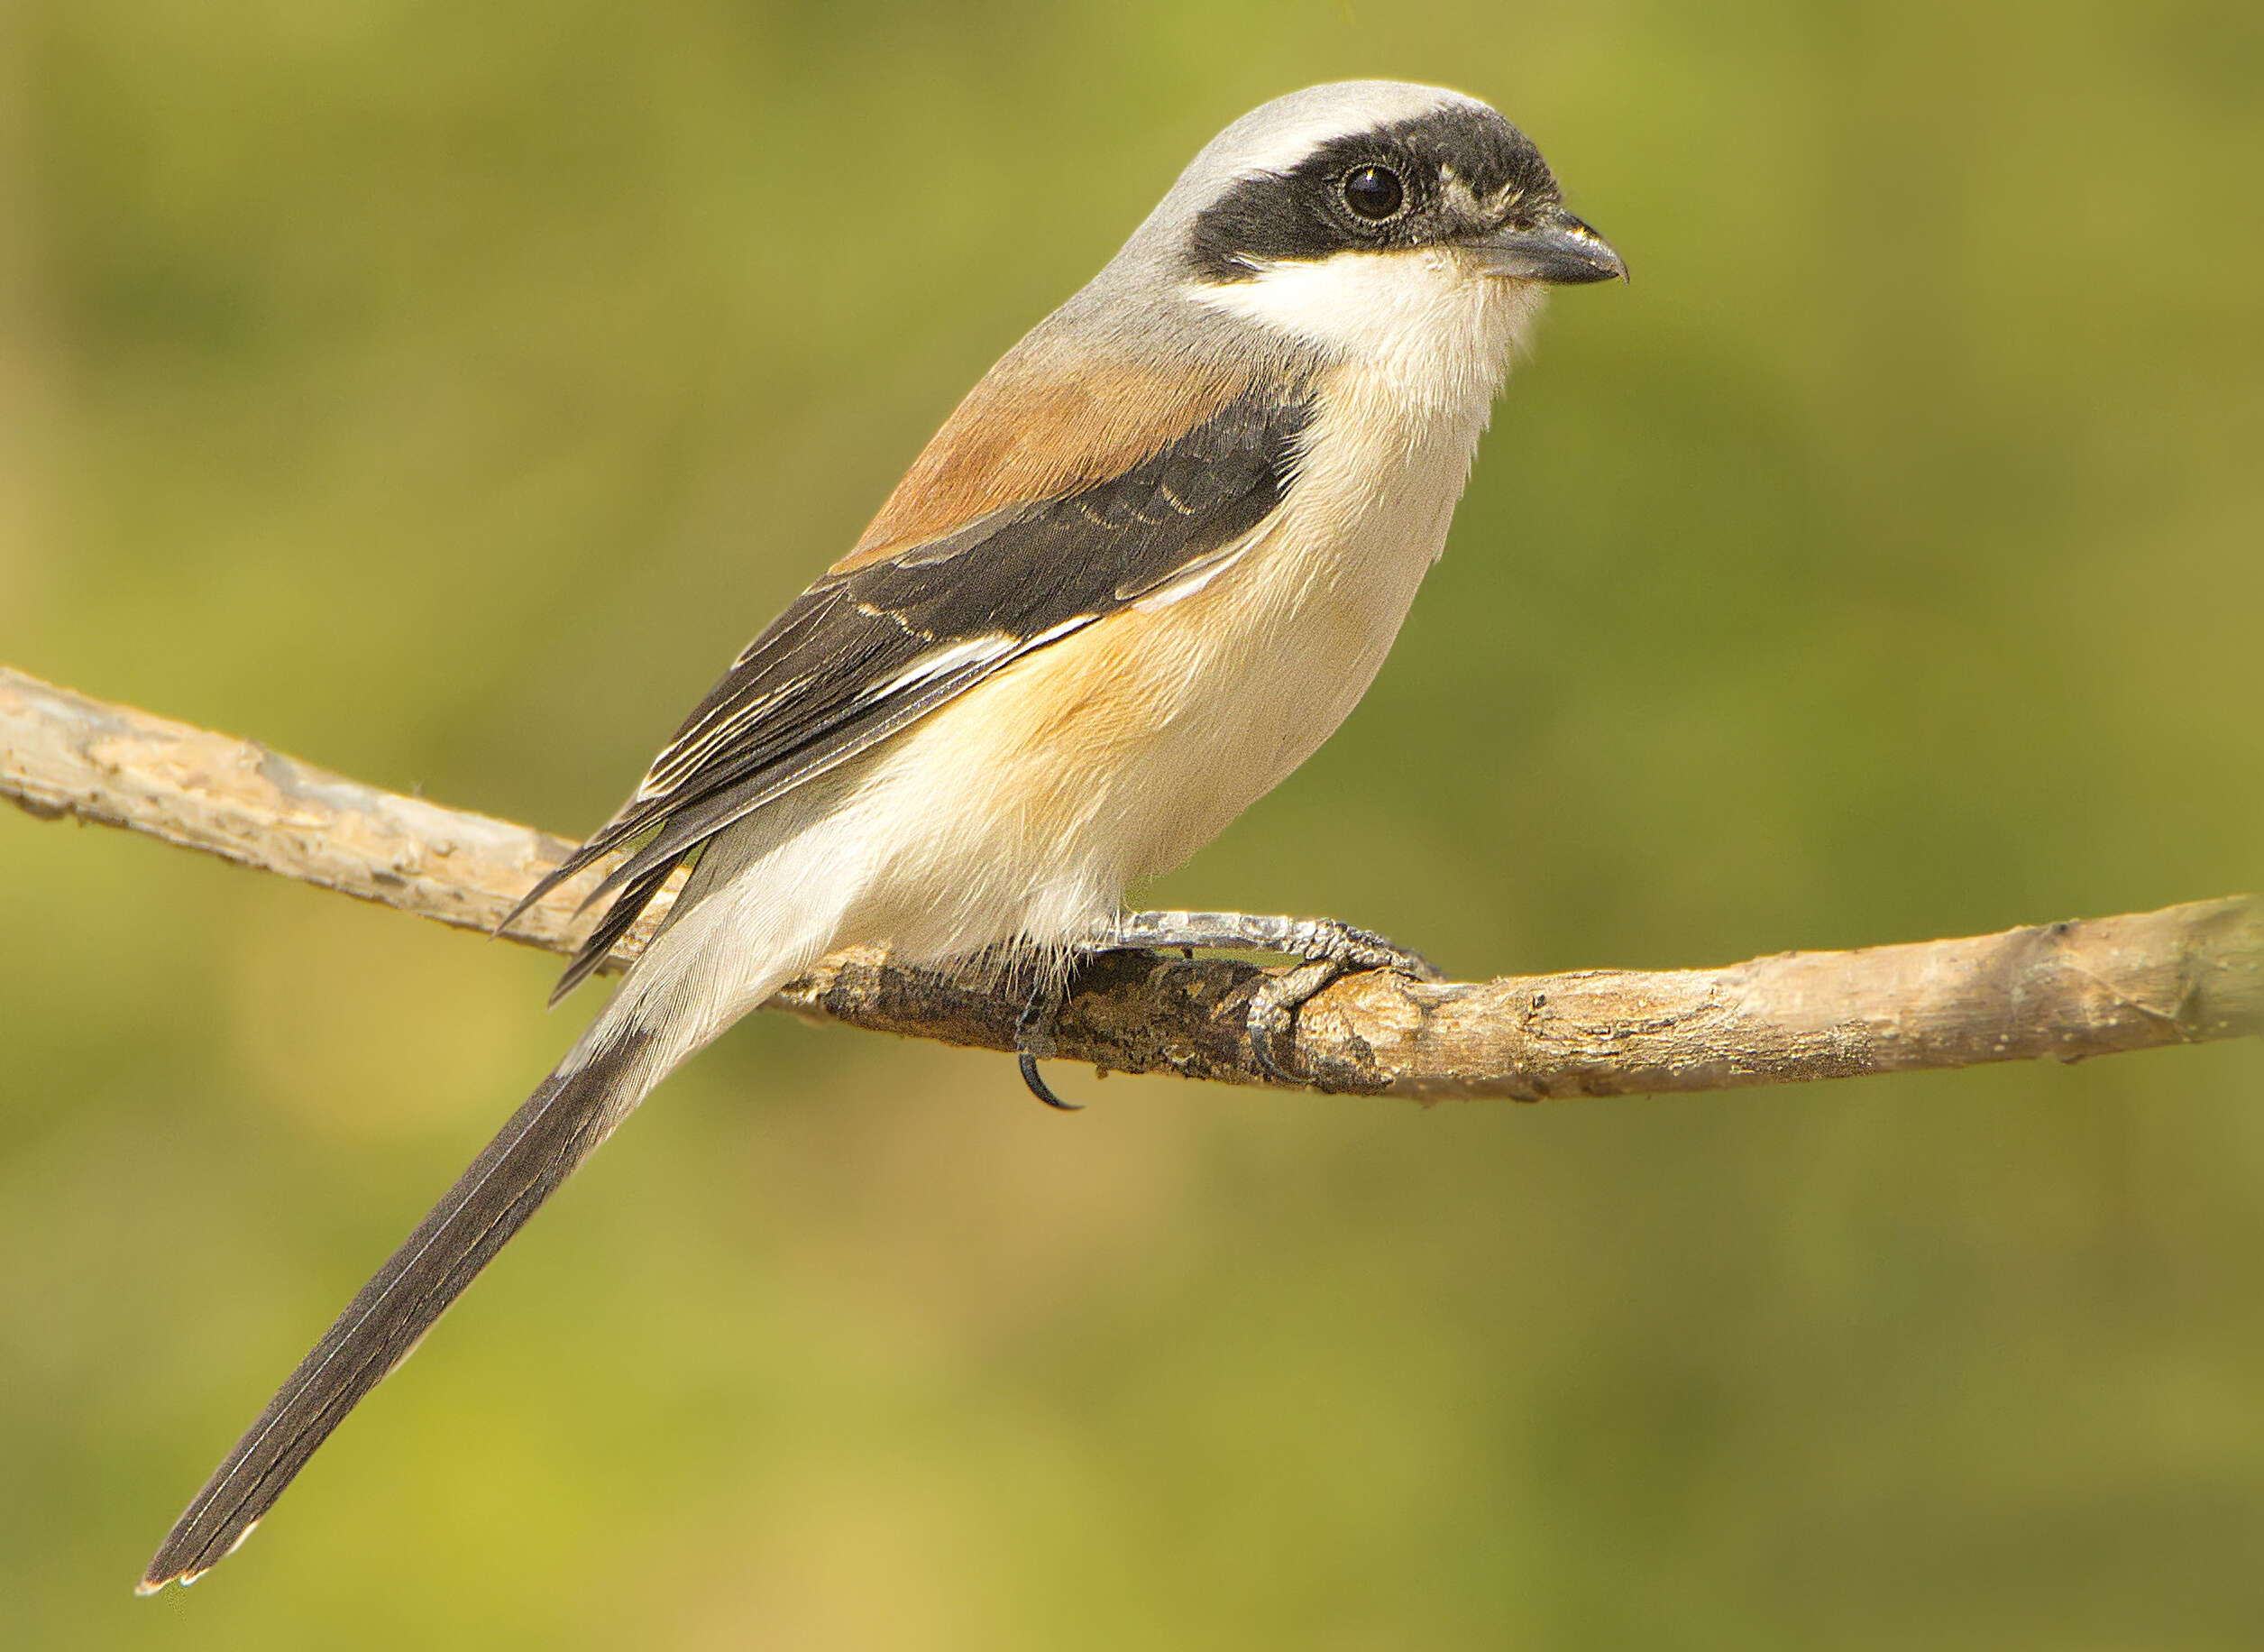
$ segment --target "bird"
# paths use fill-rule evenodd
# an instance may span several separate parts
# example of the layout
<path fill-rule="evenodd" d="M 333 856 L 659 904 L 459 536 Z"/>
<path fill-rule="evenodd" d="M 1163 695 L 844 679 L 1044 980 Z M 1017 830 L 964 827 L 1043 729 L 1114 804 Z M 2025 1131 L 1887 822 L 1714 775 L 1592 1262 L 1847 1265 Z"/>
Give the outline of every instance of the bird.
<path fill-rule="evenodd" d="M 1123 946 L 1251 947 L 1306 960 L 1251 1005 L 1252 1039 L 1268 1067 L 1300 999 L 1347 968 L 1434 974 L 1420 957 L 1349 924 L 1228 913 L 1126 913 L 1125 893 L 1184 860 L 1297 766 L 1345 718 L 1373 680 L 1446 536 L 1493 405 L 1550 288 L 1627 278 L 1620 254 L 1572 211 L 1535 144 L 1486 102 L 1434 86 L 1361 79 L 1300 89 L 1235 120 L 1202 149 L 1102 271 L 1005 353 L 949 415 L 858 539 L 736 657 L 614 816 L 532 889 L 512 918 L 564 882 L 611 858 L 589 903 L 607 902 L 553 999 L 593 973 L 680 867 L 688 872 L 657 932 L 582 1036 L 295 1369 L 166 1536 L 137 1589 L 191 1583 L 242 1543 L 345 1415 L 406 1357 L 497 1252 L 670 1071 L 829 951 L 871 942 L 905 961 L 1020 971 L 1032 985 L 1017 1034 L 1023 1079 L 1057 1106 L 1040 1073 L 1067 982 L 1083 959 Z"/>

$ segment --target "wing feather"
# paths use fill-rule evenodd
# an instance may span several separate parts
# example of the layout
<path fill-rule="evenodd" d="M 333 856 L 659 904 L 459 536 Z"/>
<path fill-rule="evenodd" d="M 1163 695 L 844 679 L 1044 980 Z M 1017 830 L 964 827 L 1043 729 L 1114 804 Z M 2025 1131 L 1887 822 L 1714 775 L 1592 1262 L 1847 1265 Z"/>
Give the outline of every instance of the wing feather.
<path fill-rule="evenodd" d="M 562 995 L 598 967 L 685 856 L 747 814 L 917 721 L 1006 665 L 1150 593 L 1213 567 L 1278 508 L 1293 482 L 1312 406 L 1306 394 L 1272 399 L 1247 390 L 1118 475 L 990 510 L 958 528 L 877 558 L 842 565 L 811 586 L 748 647 L 687 719 L 622 809 L 528 894 L 501 928 L 545 894 L 611 852 L 627 851 L 584 903 L 612 902 L 559 983 Z"/>

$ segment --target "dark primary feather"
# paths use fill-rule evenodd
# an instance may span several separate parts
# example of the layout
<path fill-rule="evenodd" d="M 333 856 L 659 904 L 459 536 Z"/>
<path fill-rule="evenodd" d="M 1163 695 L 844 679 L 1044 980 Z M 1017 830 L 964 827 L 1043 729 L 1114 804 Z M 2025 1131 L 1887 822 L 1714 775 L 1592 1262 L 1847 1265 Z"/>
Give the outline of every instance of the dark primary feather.
<path fill-rule="evenodd" d="M 1125 473 L 1074 491 L 999 509 L 949 534 L 815 583 L 754 641 L 693 711 L 625 806 L 523 899 L 500 929 L 564 881 L 617 849 L 628 851 L 589 898 L 616 897 L 559 982 L 560 996 L 600 966 L 678 864 L 706 840 L 781 794 L 871 748 L 1019 657 L 1150 592 L 1233 544 L 1274 509 L 1291 483 L 1311 401 L 1279 401 L 1246 392 Z M 941 650 L 989 638 L 1001 645 L 922 676 L 912 668 Z"/>
<path fill-rule="evenodd" d="M 150 1564 L 139 1589 L 147 1594 L 177 1579 L 188 1582 L 226 1556 L 278 1499 L 305 1463 L 358 1401 L 394 1368 L 508 1240 L 593 1149 L 605 1132 L 610 1103 L 628 1077 L 646 1040 L 635 1034 L 617 1042 L 573 1074 L 546 1078 L 358 1295 L 289 1378 L 179 1519 Z"/>

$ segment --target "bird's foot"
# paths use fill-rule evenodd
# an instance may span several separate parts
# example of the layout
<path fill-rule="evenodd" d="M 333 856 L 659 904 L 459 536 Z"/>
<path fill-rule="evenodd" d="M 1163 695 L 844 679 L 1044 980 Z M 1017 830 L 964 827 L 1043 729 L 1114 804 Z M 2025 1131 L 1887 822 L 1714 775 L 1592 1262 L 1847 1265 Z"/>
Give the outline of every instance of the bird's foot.
<path fill-rule="evenodd" d="M 1077 968 L 1102 953 L 1119 950 L 1256 950 L 1287 955 L 1302 960 L 1295 968 L 1265 976 L 1251 999 L 1245 1020 L 1253 1058 L 1269 1077 L 1288 1086 L 1307 1082 L 1284 1068 L 1274 1051 L 1286 1035 L 1293 1051 L 1296 1016 L 1303 1005 L 1344 973 L 1386 968 L 1420 981 L 1440 981 L 1444 976 L 1427 959 L 1373 932 L 1331 920 L 1240 913 L 1170 911 L 1122 914 L 1109 930 L 1076 949 L 1074 964 L 1067 973 L 1042 972 L 1015 1024 L 1015 1047 L 1022 1078 L 1033 1095 L 1050 1107 L 1067 1112 L 1082 1109 L 1058 1097 L 1043 1081 L 1038 1063 L 1054 1054 L 1057 1026 Z"/>
<path fill-rule="evenodd" d="M 1293 1051 L 1296 1015 L 1305 1004 L 1344 973 L 1386 968 L 1420 981 L 1440 981 L 1444 976 L 1425 959 L 1377 933 L 1330 919 L 1301 919 L 1268 915 L 1174 911 L 1124 914 L 1095 950 L 1194 948 L 1260 950 L 1284 954 L 1304 960 L 1294 968 L 1267 976 L 1251 1000 L 1245 1021 L 1253 1057 L 1269 1076 L 1286 1085 L 1306 1082 L 1283 1068 L 1274 1051 L 1286 1034 Z"/>

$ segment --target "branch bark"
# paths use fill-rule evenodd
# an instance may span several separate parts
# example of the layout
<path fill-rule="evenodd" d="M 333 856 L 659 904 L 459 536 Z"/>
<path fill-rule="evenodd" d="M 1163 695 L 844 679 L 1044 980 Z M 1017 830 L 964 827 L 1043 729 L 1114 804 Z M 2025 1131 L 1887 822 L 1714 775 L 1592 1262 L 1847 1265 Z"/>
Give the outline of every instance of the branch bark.
<path fill-rule="evenodd" d="M 1587 970 L 1463 984 L 1422 984 L 1381 972 L 1346 977 L 1305 1006 L 1291 1065 L 1323 1090 L 1434 1099 L 1685 1092 L 2034 1059 L 2059 1060 L 2264 1033 L 2264 904 L 2238 895 L 2137 914 L 2031 927 L 1976 938 L 1767 957 L 1719 968 L 1674 971 Z M 0 792 L 36 817 L 110 824 L 457 926 L 487 931 L 572 845 L 547 833 L 355 783 L 247 742 L 78 695 L 0 666 Z M 1261 971 L 1250 962 L 1124 952 L 1102 958 L 1082 974 L 1059 1022 L 1059 1057 L 1109 1069 L 1264 1084 L 1242 1023 Z M 1012 997 L 861 950 L 834 958 L 778 996 L 772 1007 L 874 1030 L 1008 1051 L 1020 1004 Z M 571 950 L 585 878 L 533 909 L 509 938 L 559 953 Z M 672 889 L 616 951 L 611 967 L 624 967 L 647 941 Z"/>

